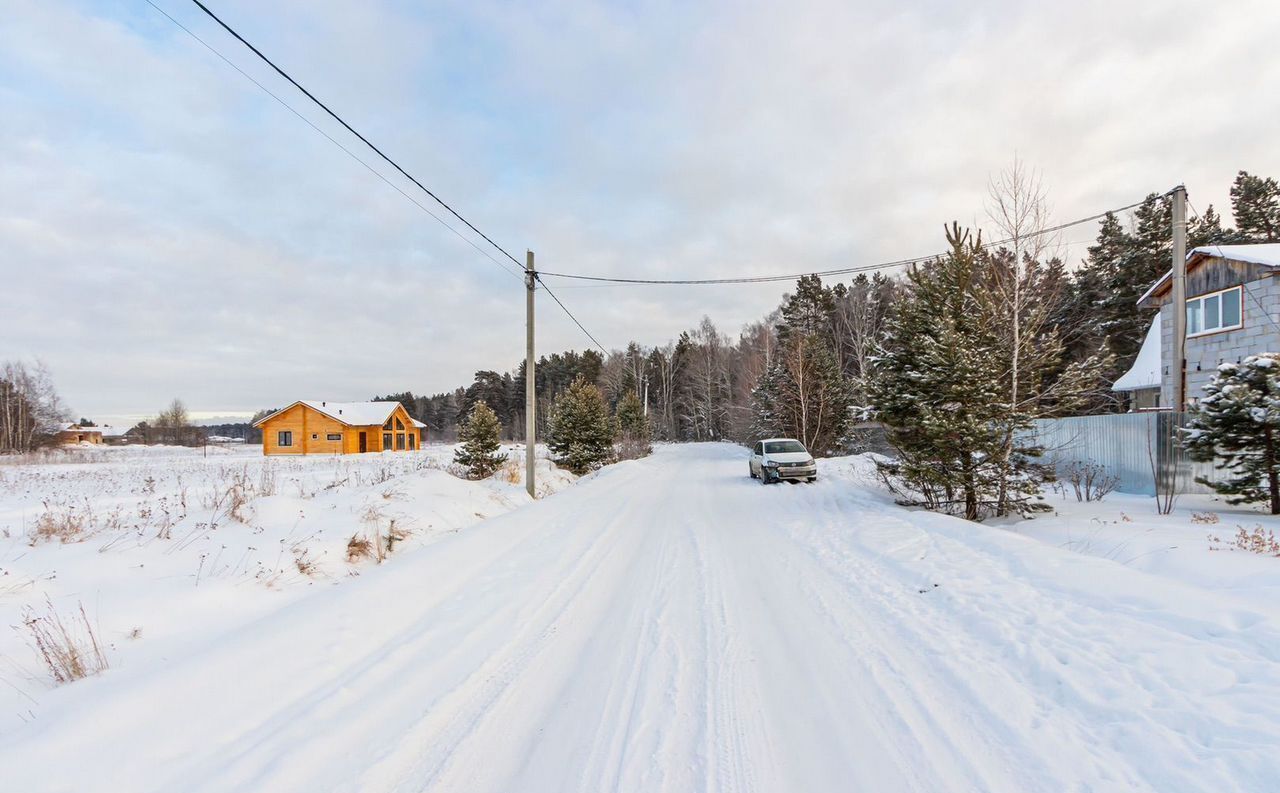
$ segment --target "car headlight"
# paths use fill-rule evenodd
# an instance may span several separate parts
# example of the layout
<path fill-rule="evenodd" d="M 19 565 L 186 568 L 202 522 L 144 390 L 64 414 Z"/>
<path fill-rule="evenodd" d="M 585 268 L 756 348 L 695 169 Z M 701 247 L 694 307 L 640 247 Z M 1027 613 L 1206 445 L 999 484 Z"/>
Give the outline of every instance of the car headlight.
<path fill-rule="evenodd" d="M 765 467 L 773 468 L 777 468 L 780 464 L 775 461 L 767 461 L 764 463 Z"/>
<path fill-rule="evenodd" d="M 813 458 L 809 458 L 805 464 L 807 466 L 813 466 L 817 464 Z"/>

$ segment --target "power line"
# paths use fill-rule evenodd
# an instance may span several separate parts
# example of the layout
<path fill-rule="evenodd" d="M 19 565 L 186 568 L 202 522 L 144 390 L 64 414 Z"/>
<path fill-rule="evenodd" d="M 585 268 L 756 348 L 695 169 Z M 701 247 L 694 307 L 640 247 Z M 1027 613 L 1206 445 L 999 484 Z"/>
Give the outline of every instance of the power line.
<path fill-rule="evenodd" d="M 600 352 L 607 357 L 609 353 L 605 349 L 595 338 L 569 310 L 563 303 L 540 278 L 541 272 L 536 277 L 543 289 L 557 304 L 564 312 L 577 326 L 595 345 Z"/>
<path fill-rule="evenodd" d="M 376 176 L 481 254 L 513 276 L 522 280 L 524 276 L 512 270 L 504 263 L 479 246 L 393 182 L 346 146 L 317 125 L 206 41 L 150 0 L 146 0 L 149 5 L 236 71 L 297 117 L 340 149 L 355 161 Z M 581 323 L 555 294 L 543 283 L 543 287 L 561 309 L 601 352 L 607 356 L 607 352 L 594 336 Z M 434 199 L 452 212 L 451 208 L 410 176 L 408 177 Z M 353 130 L 352 132 L 386 160 L 391 161 L 375 147 Z M 508 257 L 513 258 L 508 253 L 482 233 L 476 230 L 482 236 Z M 243 42 L 256 52 L 264 60 L 268 60 L 247 42 Z M 464 218 L 458 217 L 471 228 L 476 229 Z M 208 9 L 201 6 L 210 16 L 214 16 Z M 323 107 L 310 93 L 306 94 Z M 403 173 L 405 172 L 392 162 L 394 166 Z M 233 30 L 229 32 L 238 37 Z M 214 20 L 221 22 L 215 15 Z M 291 82 L 295 81 L 284 75 Z M 305 94 L 305 89 L 298 86 Z M 330 115 L 335 115 L 326 108 Z M 345 122 L 341 122 L 349 129 Z M 521 270 L 525 269 L 521 264 Z"/>
<path fill-rule="evenodd" d="M 150 0 L 145 0 L 149 5 L 261 90 L 362 166 L 478 252 L 516 278 L 522 278 L 522 276 L 467 237 L 380 172 L 268 88 L 210 44 Z"/>
<path fill-rule="evenodd" d="M 821 277 L 829 277 L 909 265 L 930 261 L 942 255 L 937 253 L 924 256 L 878 263 L 819 271 L 812 271 L 779 275 L 710 279 L 652 279 L 620 278 L 540 271 L 540 275 L 571 279 L 630 285 L 719 285 L 791 281 L 803 276 L 814 275 Z M 1070 227 L 1099 220 L 1111 214 L 1127 211 L 1146 204 L 1144 200 L 1087 217 L 1028 233 L 1020 238 L 1032 238 L 1057 232 Z M 984 248 L 993 248 L 1013 242 L 1015 237 L 982 244 Z"/>
<path fill-rule="evenodd" d="M 247 47 L 259 58 L 367 146 L 465 225 L 522 269 L 523 264 L 464 217 L 391 158 L 266 56 L 220 18 L 199 0 L 191 1 L 225 30 Z"/>

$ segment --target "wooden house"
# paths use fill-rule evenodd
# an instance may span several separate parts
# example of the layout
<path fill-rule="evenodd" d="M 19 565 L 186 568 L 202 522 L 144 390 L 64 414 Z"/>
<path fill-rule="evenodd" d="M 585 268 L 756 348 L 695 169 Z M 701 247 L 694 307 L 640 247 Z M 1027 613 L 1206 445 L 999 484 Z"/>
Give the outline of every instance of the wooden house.
<path fill-rule="evenodd" d="M 415 451 L 425 438 L 426 425 L 411 418 L 400 402 L 334 402 L 305 400 L 296 402 L 255 422 L 254 426 L 263 431 L 263 451 L 265 455 L 345 454 L 390 451 Z"/>

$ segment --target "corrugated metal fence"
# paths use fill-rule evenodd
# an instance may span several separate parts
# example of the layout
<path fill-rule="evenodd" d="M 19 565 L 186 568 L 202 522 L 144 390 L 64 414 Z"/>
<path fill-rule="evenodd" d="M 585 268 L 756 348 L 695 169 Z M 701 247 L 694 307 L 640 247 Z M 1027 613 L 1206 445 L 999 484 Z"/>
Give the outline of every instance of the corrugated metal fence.
<path fill-rule="evenodd" d="M 1212 463 L 1196 463 L 1187 459 L 1184 453 L 1175 455 L 1176 430 L 1186 425 L 1187 413 L 1147 412 L 1036 420 L 1036 433 L 1041 445 L 1045 447 L 1045 461 L 1054 464 L 1060 475 L 1065 466 L 1073 462 L 1094 462 L 1102 465 L 1109 475 L 1119 477 L 1118 492 L 1155 495 L 1158 476 L 1161 483 L 1176 472 L 1176 490 L 1181 493 L 1201 493 L 1212 492 L 1208 487 L 1194 481 L 1197 476 L 1215 479 L 1216 473 Z"/>

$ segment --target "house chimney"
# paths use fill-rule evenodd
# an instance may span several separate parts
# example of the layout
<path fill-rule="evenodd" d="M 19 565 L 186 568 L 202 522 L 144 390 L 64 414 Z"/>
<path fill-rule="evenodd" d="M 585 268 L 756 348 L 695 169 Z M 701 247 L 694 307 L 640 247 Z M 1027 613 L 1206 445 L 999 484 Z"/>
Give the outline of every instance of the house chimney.
<path fill-rule="evenodd" d="M 322 407 L 328 406 L 326 401 L 322 401 Z"/>
<path fill-rule="evenodd" d="M 339 409 L 339 415 L 341 415 L 343 411 L 341 410 L 343 409 Z"/>

